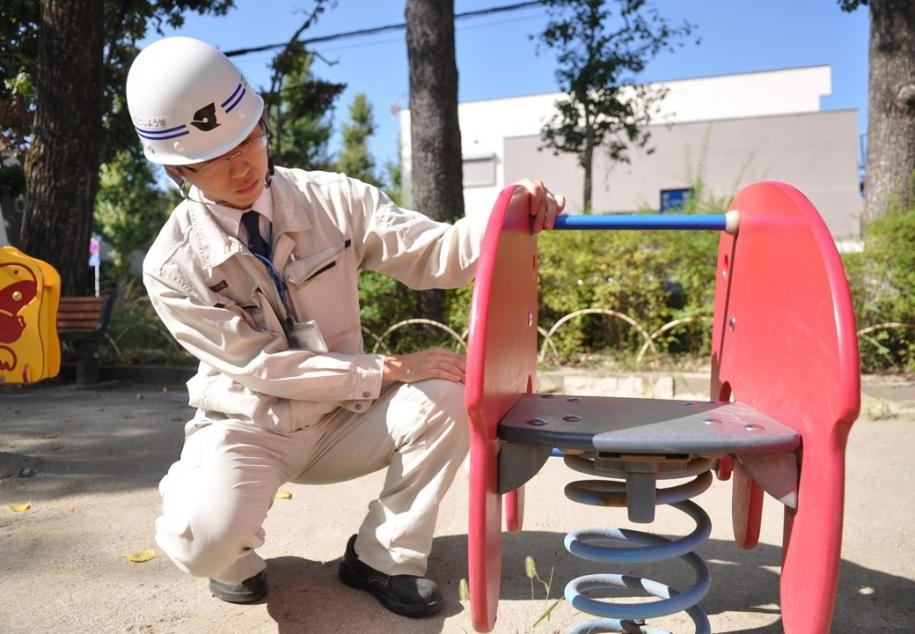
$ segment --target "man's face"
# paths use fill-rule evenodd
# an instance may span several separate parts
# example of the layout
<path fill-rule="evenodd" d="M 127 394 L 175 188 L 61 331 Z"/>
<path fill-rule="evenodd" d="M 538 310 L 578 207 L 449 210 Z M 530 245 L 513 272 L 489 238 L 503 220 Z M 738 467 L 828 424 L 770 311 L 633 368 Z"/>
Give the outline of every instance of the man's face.
<path fill-rule="evenodd" d="M 247 138 L 233 149 L 214 159 L 185 166 L 171 168 L 200 190 L 209 199 L 235 208 L 246 209 L 250 208 L 264 190 L 267 167 L 266 132 L 263 125 L 259 123 Z"/>

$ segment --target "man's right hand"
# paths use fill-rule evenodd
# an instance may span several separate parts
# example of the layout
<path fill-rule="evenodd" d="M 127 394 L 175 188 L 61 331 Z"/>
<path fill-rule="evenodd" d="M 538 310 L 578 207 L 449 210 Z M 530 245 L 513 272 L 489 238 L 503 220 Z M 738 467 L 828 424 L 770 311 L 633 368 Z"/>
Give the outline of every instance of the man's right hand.
<path fill-rule="evenodd" d="M 434 348 L 414 353 L 399 355 L 389 355 L 384 358 L 383 380 L 411 383 L 429 379 L 441 379 L 461 383 L 465 380 L 466 361 L 463 355 L 441 348 Z"/>

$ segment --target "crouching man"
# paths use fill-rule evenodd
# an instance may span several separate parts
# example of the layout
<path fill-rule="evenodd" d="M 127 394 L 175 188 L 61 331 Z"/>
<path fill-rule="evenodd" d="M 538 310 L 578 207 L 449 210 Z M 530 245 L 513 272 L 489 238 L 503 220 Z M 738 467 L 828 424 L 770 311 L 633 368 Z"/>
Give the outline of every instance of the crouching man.
<path fill-rule="evenodd" d="M 463 405 L 464 357 L 440 348 L 402 355 L 364 354 L 356 279 L 360 270 L 381 271 L 416 289 L 458 287 L 471 282 L 485 224 L 464 218 L 451 226 L 398 207 L 379 189 L 343 175 L 274 167 L 269 154 L 263 101 L 228 58 L 208 44 L 191 38 L 171 36 L 146 47 L 132 64 L 127 83 L 128 108 L 148 160 L 162 164 L 185 196 L 164 226 L 144 261 L 144 282 L 158 315 L 177 341 L 200 361 L 197 375 L 187 385 L 196 416 L 187 424 L 184 448 L 161 482 L 162 512 L 156 523 L 156 541 L 182 571 L 208 579 L 213 596 L 236 604 L 258 601 L 267 594 L 266 563 L 256 552 L 266 539 L 262 525 L 278 488 L 285 482 L 326 483 L 347 480 L 387 467 L 387 479 L 356 534 L 348 539 L 338 573 L 345 584 L 371 593 L 390 611 L 418 618 L 439 611 L 443 601 L 436 583 L 424 577 L 439 505 L 468 449 L 468 424 Z M 524 180 L 518 195 L 528 197 L 535 228 L 550 227 L 565 203 L 538 182 Z"/>

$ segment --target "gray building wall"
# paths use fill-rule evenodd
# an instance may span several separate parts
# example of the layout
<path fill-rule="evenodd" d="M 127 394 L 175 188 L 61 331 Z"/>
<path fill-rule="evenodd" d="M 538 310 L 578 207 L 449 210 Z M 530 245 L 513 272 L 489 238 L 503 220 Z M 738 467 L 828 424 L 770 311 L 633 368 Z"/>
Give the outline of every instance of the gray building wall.
<path fill-rule="evenodd" d="M 718 198 L 731 198 L 745 185 L 761 180 L 781 180 L 793 185 L 808 197 L 824 218 L 834 238 L 858 235 L 862 202 L 858 187 L 858 149 L 857 110 L 835 110 L 813 113 L 732 119 L 650 126 L 651 138 L 647 147 L 655 150 L 650 154 L 644 149 L 630 149 L 630 163 L 612 163 L 601 151 L 595 154 L 592 197 L 594 213 L 611 213 L 660 208 L 660 190 L 689 188 L 699 176 L 704 180 L 706 193 Z M 537 151 L 542 141 L 534 135 L 506 138 L 504 144 L 505 183 L 512 183 L 526 176 L 540 177 L 554 190 L 567 195 L 569 213 L 581 213 L 583 176 L 575 156 L 566 154 L 554 156 L 550 150 Z"/>

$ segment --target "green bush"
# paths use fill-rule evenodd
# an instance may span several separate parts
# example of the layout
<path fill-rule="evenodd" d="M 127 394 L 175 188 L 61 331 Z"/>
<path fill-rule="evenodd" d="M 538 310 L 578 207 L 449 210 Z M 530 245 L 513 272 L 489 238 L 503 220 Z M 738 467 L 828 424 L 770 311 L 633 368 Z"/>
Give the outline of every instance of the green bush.
<path fill-rule="evenodd" d="M 850 283 L 859 329 L 891 322 L 915 325 L 915 226 L 915 205 L 906 205 L 897 201 L 892 204 L 885 214 L 867 225 L 864 236 L 864 247 L 861 253 L 846 254 L 843 258 Z M 859 340 L 862 368 L 867 371 L 899 369 L 909 372 L 915 371 L 915 327 L 902 327 L 877 330 L 862 336 Z"/>
<path fill-rule="evenodd" d="M 659 352 L 707 356 L 710 348 L 710 318 L 712 310 L 718 234 L 714 232 L 559 231 L 542 234 L 538 240 L 540 287 L 539 325 L 547 330 L 570 312 L 591 308 L 609 309 L 630 316 L 650 334 L 672 320 L 695 316 L 701 319 L 675 327 L 654 340 Z M 622 358 L 631 358 L 642 346 L 646 339 L 626 321 L 604 315 L 579 315 L 561 326 L 551 339 L 564 361 L 583 353 L 607 353 Z M 396 322 L 417 317 L 417 294 L 394 281 L 374 273 L 363 273 L 360 279 L 361 316 L 365 327 L 378 336 Z M 404 352 L 432 345 L 455 346 L 452 339 L 437 329 L 411 326 L 390 335 L 384 342 L 392 352 Z M 446 324 L 459 333 L 466 331 L 473 286 L 446 292 Z M 694 185 L 694 196 L 682 213 L 724 213 L 728 202 L 704 194 L 701 181 Z M 369 349 L 375 344 L 368 335 L 365 342 Z"/>
<path fill-rule="evenodd" d="M 672 320 L 696 316 L 712 316 L 718 233 L 714 232 L 646 231 L 565 231 L 543 234 L 538 243 L 541 294 L 540 323 L 547 330 L 566 314 L 582 309 L 603 308 L 625 314 L 639 323 L 650 334 Z M 645 344 L 645 337 L 623 320 L 603 315 L 583 315 L 562 326 L 552 338 L 562 356 L 567 359 L 578 352 L 614 351 L 629 356 Z M 672 329 L 654 341 L 660 352 L 708 355 L 711 335 L 708 320 L 697 320 Z M 694 197 L 682 213 L 724 213 L 727 203 L 703 195 L 701 183 L 696 184 Z"/>
<path fill-rule="evenodd" d="M 359 280 L 360 314 L 362 326 L 376 337 L 382 337 L 389 328 L 403 321 L 421 317 L 420 300 L 421 291 L 416 291 L 387 276 L 369 271 L 362 271 Z M 379 352 L 403 353 L 434 347 L 441 347 L 457 350 L 461 349 L 460 344 L 448 333 L 435 326 L 418 324 L 410 324 L 398 329 L 386 336 L 378 347 Z M 462 289 L 446 291 L 445 306 L 447 325 L 461 335 L 466 325 L 472 287 L 468 286 Z M 376 340 L 371 334 L 364 334 L 365 348 L 370 352 L 376 345 Z"/>

